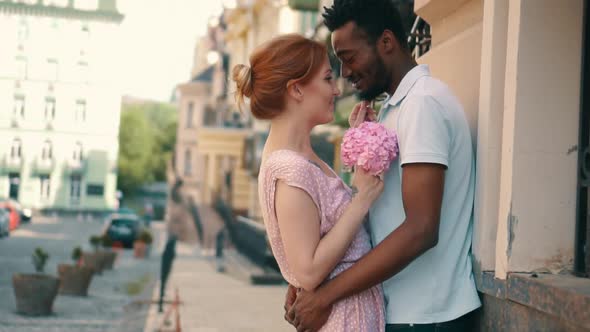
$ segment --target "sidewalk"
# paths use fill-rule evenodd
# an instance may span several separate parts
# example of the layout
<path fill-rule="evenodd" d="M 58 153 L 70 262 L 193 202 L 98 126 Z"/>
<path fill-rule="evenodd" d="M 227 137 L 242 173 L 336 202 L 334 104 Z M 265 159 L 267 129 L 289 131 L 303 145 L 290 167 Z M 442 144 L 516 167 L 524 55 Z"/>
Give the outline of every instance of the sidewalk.
<path fill-rule="evenodd" d="M 106 270 L 100 275 L 95 275 L 92 280 L 87 297 L 58 295 L 53 306 L 54 314 L 43 317 L 28 317 L 17 314 L 12 283 L 0 283 L 0 332 L 8 331 L 31 332 L 98 332 L 115 331 L 134 332 L 143 330 L 148 311 L 148 305 L 141 303 L 144 299 L 149 298 L 157 281 L 160 261 L 159 256 L 155 253 L 147 259 L 135 259 L 131 250 L 125 250 L 120 252 L 113 270 Z M 70 247 L 77 243 L 88 249 L 86 233 L 82 239 L 75 239 L 80 234 L 72 234 L 68 228 L 58 229 L 59 233 L 43 232 L 43 228 L 56 227 L 56 223 L 37 221 L 33 224 L 14 232 L 10 239 L 19 241 L 5 242 L 5 246 L 25 243 L 32 245 L 31 234 L 36 234 L 45 244 L 52 256 L 46 270 L 48 274 L 56 275 L 57 264 L 69 261 Z M 29 256 L 11 258 L 13 257 L 0 257 L 0 262 L 5 269 L 12 267 L 13 272 L 31 271 Z M 101 226 L 98 222 L 82 222 L 62 223 L 71 227 L 88 228 L 96 232 Z M 161 223 L 154 223 L 152 228 L 154 233 L 154 246 L 161 246 L 162 236 L 164 228 Z M 52 236 L 57 237 L 63 233 L 64 239 L 60 238 L 51 242 L 45 238 Z M 59 252 L 58 247 L 68 248 Z"/>
<path fill-rule="evenodd" d="M 171 301 L 174 296 L 174 290 L 178 288 L 180 299 L 183 303 L 180 307 L 180 317 L 182 332 L 269 331 L 267 332 L 293 331 L 294 329 L 283 320 L 283 308 L 286 286 L 258 286 L 252 285 L 230 274 L 215 272 L 215 257 L 205 257 L 201 255 L 200 247 L 183 244 L 179 242 L 176 249 L 177 254 L 166 290 L 166 298 Z M 152 305 L 149 310 L 144 332 L 152 332 L 157 331 L 163 320 L 163 314 L 157 313 L 157 305 Z M 159 296 L 159 285 L 155 286 L 152 299 L 157 300 Z M 172 326 L 165 327 L 167 331 L 175 331 Z M 174 322 L 174 315 L 171 315 L 171 321 Z M 165 306 L 164 311 L 169 307 Z"/>

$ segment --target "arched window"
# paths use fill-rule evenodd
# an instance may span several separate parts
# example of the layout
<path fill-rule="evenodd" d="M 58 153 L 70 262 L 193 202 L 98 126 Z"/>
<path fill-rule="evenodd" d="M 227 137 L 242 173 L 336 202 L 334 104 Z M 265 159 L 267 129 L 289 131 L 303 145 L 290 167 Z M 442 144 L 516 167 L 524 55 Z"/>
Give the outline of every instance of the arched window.
<path fill-rule="evenodd" d="M 52 159 L 52 143 L 48 140 L 47 140 L 43 143 L 42 152 L 42 156 L 41 154 L 42 160 L 47 160 Z"/>
<path fill-rule="evenodd" d="M 192 157 L 190 149 L 186 149 L 185 151 L 184 168 L 184 175 L 187 176 L 191 176 L 192 166 L 192 161 L 191 159 Z"/>
<path fill-rule="evenodd" d="M 20 159 L 22 156 L 22 142 L 19 138 L 15 138 L 12 142 L 10 155 L 12 159 Z"/>
<path fill-rule="evenodd" d="M 77 142 L 72 155 L 72 160 L 75 161 L 81 162 L 83 158 L 83 148 L 81 143 L 79 142 Z"/>
<path fill-rule="evenodd" d="M 189 102 L 188 104 L 186 116 L 186 128 L 192 128 L 193 126 L 194 107 L 194 106 L 193 102 Z"/>

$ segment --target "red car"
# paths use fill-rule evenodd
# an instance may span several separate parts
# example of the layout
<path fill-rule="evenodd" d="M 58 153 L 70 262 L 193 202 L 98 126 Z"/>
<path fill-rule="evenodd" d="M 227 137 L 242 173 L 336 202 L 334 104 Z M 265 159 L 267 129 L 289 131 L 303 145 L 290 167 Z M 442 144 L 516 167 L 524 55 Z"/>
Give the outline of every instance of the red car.
<path fill-rule="evenodd" d="M 12 231 L 19 227 L 20 223 L 20 217 L 19 213 L 13 205 L 8 202 L 0 202 L 0 208 L 2 208 L 8 211 L 9 213 L 9 227 L 10 231 Z"/>

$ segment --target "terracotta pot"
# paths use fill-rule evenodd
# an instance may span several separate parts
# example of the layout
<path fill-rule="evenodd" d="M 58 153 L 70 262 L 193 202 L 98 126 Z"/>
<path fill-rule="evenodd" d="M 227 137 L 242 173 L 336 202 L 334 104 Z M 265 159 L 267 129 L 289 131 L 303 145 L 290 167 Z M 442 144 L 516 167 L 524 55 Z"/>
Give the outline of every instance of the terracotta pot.
<path fill-rule="evenodd" d="M 14 292 L 16 300 L 17 312 L 24 315 L 33 316 L 43 316 L 52 314 L 52 307 L 59 288 L 60 280 L 53 276 L 42 274 L 14 274 L 12 279 Z"/>
<path fill-rule="evenodd" d="M 117 252 L 113 251 L 101 251 L 103 252 L 99 252 L 103 255 L 103 268 L 107 270 L 112 270 L 117 256 Z"/>
<path fill-rule="evenodd" d="M 93 269 L 94 273 L 98 275 L 102 274 L 102 272 L 104 268 L 104 256 L 101 252 L 97 251 L 93 252 L 84 252 L 83 255 L 83 260 L 84 266 L 86 266 Z"/>
<path fill-rule="evenodd" d="M 139 241 L 135 241 L 134 244 L 133 248 L 134 250 L 134 257 L 139 258 L 145 258 L 148 250 L 148 246 L 145 242 Z"/>
<path fill-rule="evenodd" d="M 65 264 L 60 264 L 58 267 L 58 272 L 60 280 L 60 284 L 59 293 L 62 294 L 80 296 L 87 296 L 87 292 L 94 272 L 92 268 L 85 266 L 77 266 Z"/>

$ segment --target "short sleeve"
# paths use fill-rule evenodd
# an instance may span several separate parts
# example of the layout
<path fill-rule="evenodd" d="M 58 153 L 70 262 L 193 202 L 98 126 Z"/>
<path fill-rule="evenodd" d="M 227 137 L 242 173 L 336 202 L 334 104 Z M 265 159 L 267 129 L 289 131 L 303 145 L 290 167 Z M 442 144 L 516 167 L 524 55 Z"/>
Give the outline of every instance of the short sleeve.
<path fill-rule="evenodd" d="M 451 135 L 450 124 L 446 112 L 436 100 L 431 96 L 414 96 L 405 100 L 398 122 L 398 141 L 399 147 L 400 165 L 415 163 L 432 163 L 441 164 L 448 167 L 451 143 Z"/>
<path fill-rule="evenodd" d="M 272 195 L 274 196 L 276 182 L 280 180 L 290 186 L 298 188 L 306 192 L 312 199 L 316 205 L 320 208 L 320 193 L 316 176 L 313 176 L 314 167 L 311 163 L 301 156 L 291 151 L 280 151 L 274 153 L 266 162 L 265 185 L 271 188 Z M 270 200 L 274 200 L 273 196 Z"/>

